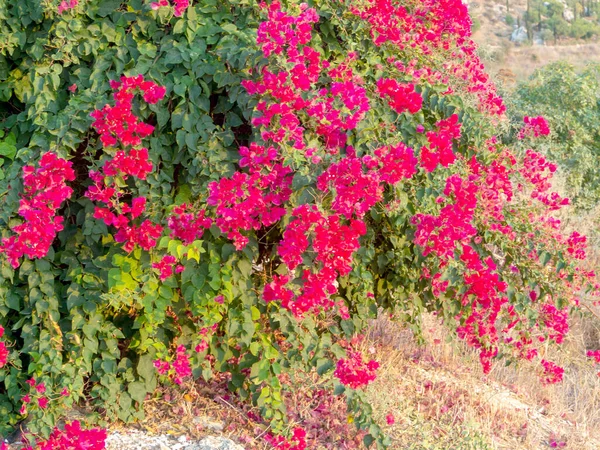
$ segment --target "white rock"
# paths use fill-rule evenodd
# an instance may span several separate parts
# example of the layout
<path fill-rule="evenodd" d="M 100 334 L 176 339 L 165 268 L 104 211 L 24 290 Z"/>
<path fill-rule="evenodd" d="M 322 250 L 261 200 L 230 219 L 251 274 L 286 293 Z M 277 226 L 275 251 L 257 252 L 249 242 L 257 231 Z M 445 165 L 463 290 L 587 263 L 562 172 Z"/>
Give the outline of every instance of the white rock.
<path fill-rule="evenodd" d="M 575 16 L 574 17 L 574 12 L 570 9 L 565 9 L 563 12 L 563 17 L 566 21 L 570 22 L 574 20 Z"/>
<path fill-rule="evenodd" d="M 198 444 L 198 446 L 195 450 L 243 450 L 245 449 L 231 440 L 223 437 L 211 437 L 213 436 L 202 439 Z"/>
<path fill-rule="evenodd" d="M 528 38 L 527 31 L 525 27 L 521 26 L 522 27 L 515 28 L 511 35 L 510 40 L 513 42 L 521 43 L 526 42 Z"/>
<path fill-rule="evenodd" d="M 223 422 L 215 421 L 210 418 L 206 416 L 200 416 L 194 418 L 194 423 L 195 423 L 207 429 L 220 432 L 223 431 L 225 425 Z"/>

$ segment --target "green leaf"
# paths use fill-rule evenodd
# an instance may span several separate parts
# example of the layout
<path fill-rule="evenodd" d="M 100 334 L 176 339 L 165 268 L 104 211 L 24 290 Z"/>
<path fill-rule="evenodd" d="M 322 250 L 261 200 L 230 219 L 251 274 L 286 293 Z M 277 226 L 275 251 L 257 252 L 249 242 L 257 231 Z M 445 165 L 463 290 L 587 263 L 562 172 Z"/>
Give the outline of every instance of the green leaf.
<path fill-rule="evenodd" d="M 105 17 L 112 13 L 120 8 L 121 4 L 121 0 L 103 0 L 99 2 L 99 6 L 96 12 L 100 17 Z"/>
<path fill-rule="evenodd" d="M 252 342 L 249 348 L 250 353 L 255 356 L 258 356 L 258 354 L 261 348 L 260 344 L 258 342 L 254 341 L 255 342 Z"/>
<path fill-rule="evenodd" d="M 156 378 L 156 370 L 153 364 L 153 357 L 149 354 L 143 354 L 139 359 L 137 367 L 137 371 L 139 375 L 147 381 L 149 381 Z"/>
<path fill-rule="evenodd" d="M 142 404 L 145 399 L 147 392 L 146 388 L 144 384 L 140 382 L 133 382 L 128 384 L 128 391 L 132 399 Z"/>
<path fill-rule="evenodd" d="M 544 251 L 540 256 L 540 261 L 543 266 L 547 265 L 551 258 L 552 257 L 550 253 L 546 251 Z"/>
<path fill-rule="evenodd" d="M 329 371 L 334 367 L 334 364 L 332 360 L 326 359 L 322 359 L 317 362 L 317 371 L 318 375 L 322 376 L 323 375 Z"/>
<path fill-rule="evenodd" d="M 1 155 L 10 159 L 13 160 L 15 156 L 17 151 L 16 147 L 5 142 L 0 142 L 0 155 Z"/>

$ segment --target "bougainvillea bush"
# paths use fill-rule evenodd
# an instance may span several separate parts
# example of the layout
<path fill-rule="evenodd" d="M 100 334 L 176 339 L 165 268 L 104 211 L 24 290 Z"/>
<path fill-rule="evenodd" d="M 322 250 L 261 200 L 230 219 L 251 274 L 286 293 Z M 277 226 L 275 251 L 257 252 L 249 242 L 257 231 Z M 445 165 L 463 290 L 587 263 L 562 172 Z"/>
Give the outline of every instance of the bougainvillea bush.
<path fill-rule="evenodd" d="M 478 350 L 485 373 L 497 358 L 537 360 L 541 383 L 559 382 L 564 370 L 544 357 L 547 341 L 560 343 L 568 329 L 568 316 L 582 291 L 596 292 L 594 274 L 577 268 L 586 251 L 586 237 L 576 232 L 565 234 L 553 213 L 570 202 L 550 189 L 555 165 L 534 148 L 515 152 L 494 134 L 505 120 L 505 109 L 476 54 L 467 8 L 458 0 L 315 0 L 308 3 L 240 0 L 164 1 L 75 0 L 0 2 L 1 232 L 0 326 L 0 433 L 7 433 L 22 419 L 32 434 L 57 439 L 70 431 L 53 430 L 63 411 L 75 405 L 86 405 L 104 416 L 131 422 L 142 418 L 142 404 L 160 382 L 181 383 L 226 374 L 231 391 L 257 405 L 274 432 L 268 439 L 279 448 L 304 449 L 306 432 L 298 426 L 283 437 L 287 417 L 283 400 L 288 374 L 317 372 L 336 395 L 345 396 L 353 423 L 366 430 L 364 444 L 386 445 L 386 436 L 372 420 L 361 389 L 377 377 L 378 363 L 359 351 L 368 320 L 385 313 L 419 331 L 421 313 L 433 310 L 461 338 Z M 524 121 L 522 133 L 532 144 L 547 137 L 543 117 Z"/>

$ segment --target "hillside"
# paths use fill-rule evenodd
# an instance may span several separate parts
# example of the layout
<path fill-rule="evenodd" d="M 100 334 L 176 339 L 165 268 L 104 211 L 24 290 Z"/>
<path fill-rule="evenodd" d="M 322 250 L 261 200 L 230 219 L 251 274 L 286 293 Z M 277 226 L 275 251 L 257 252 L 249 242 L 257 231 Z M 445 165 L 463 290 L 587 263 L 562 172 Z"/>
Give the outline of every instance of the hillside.
<path fill-rule="evenodd" d="M 566 35 L 557 39 L 550 33 L 544 32 L 549 30 L 538 31 L 538 25 L 533 26 L 532 41 L 514 42 L 511 37 L 519 39 L 517 32 L 518 24 L 523 24 L 522 19 L 526 14 L 528 0 L 511 0 L 507 2 L 503 0 L 480 0 L 467 2 L 470 13 L 475 23 L 476 30 L 472 37 L 480 46 L 480 54 L 486 65 L 488 72 L 494 75 L 499 74 L 502 79 L 509 82 L 525 79 L 538 68 L 551 62 L 560 61 L 566 61 L 578 67 L 582 67 L 589 63 L 600 62 L 600 46 L 597 35 L 577 39 Z M 593 16 L 580 19 L 590 23 L 597 23 L 597 17 Z M 565 9 L 572 12 L 572 8 L 565 7 Z M 507 3 L 510 9 L 507 13 Z"/>

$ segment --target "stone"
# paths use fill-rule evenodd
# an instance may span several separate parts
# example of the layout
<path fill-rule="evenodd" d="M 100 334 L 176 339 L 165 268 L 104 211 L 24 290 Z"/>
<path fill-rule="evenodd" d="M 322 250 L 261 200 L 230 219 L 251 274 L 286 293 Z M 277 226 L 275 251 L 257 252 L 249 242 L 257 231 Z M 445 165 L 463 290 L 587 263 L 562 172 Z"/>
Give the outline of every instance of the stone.
<path fill-rule="evenodd" d="M 570 22 L 574 20 L 575 16 L 573 10 L 566 8 L 563 12 L 563 17 L 566 21 Z"/>
<path fill-rule="evenodd" d="M 216 421 L 206 416 L 200 416 L 194 418 L 194 423 L 195 423 L 202 427 L 202 428 L 220 432 L 224 430 L 225 423 Z"/>
<path fill-rule="evenodd" d="M 233 441 L 227 438 L 223 437 L 217 437 L 212 436 L 201 439 L 203 440 L 199 441 L 195 450 L 244 450 L 244 448 Z"/>
<path fill-rule="evenodd" d="M 512 33 L 510 39 L 513 42 L 518 43 L 522 43 L 526 41 L 527 41 L 528 37 L 526 28 L 522 26 L 518 27 L 516 27 Z"/>

